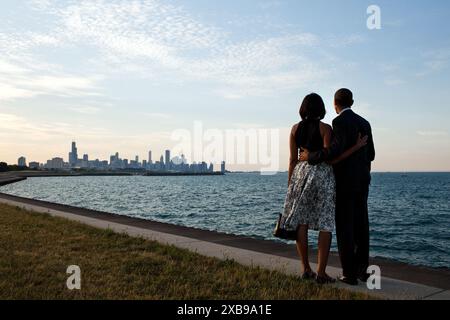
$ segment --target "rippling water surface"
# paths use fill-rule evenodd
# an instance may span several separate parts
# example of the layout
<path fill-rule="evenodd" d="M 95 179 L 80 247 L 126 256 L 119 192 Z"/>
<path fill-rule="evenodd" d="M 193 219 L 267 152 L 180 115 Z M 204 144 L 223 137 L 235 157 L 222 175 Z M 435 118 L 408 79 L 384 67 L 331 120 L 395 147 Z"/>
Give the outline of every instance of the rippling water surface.
<path fill-rule="evenodd" d="M 175 224 L 260 238 L 275 240 L 271 234 L 276 218 L 282 209 L 287 185 L 287 175 L 262 176 L 258 174 L 229 174 L 225 176 L 199 177 L 74 177 L 30 178 L 25 181 L 0 188 L 0 192 L 31 198 Z M 409 263 L 440 267 L 450 267 L 450 173 L 410 173 L 406 174 L 386 173 L 374 173 L 369 202 L 371 228 L 371 255 L 391 258 Z M 315 233 L 311 240 L 316 241 Z"/>

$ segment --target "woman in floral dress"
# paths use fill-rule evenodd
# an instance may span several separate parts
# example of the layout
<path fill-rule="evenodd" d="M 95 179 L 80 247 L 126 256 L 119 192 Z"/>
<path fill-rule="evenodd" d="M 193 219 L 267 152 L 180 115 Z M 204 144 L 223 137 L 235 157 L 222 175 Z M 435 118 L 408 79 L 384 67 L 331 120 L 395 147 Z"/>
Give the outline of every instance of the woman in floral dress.
<path fill-rule="evenodd" d="M 332 233 L 335 227 L 335 180 L 332 165 L 348 157 L 366 144 L 367 138 L 359 138 L 355 146 L 345 152 L 331 163 L 322 163 L 318 165 L 311 165 L 306 162 L 299 162 L 299 152 L 303 149 L 313 152 L 321 150 L 330 146 L 333 134 L 331 126 L 322 122 L 326 114 L 324 102 L 320 96 L 314 93 L 305 97 L 300 110 L 301 122 L 293 126 L 290 136 L 290 146 L 289 185 L 283 214 L 280 220 L 280 227 L 294 236 L 297 243 L 297 249 L 301 258 L 302 268 L 302 278 L 307 279 L 315 279 L 319 284 L 332 283 L 336 281 L 326 274 L 326 270 L 331 243 Z M 308 229 L 319 231 L 318 252 L 318 264 L 317 273 L 313 272 L 310 265 L 308 255 Z"/>

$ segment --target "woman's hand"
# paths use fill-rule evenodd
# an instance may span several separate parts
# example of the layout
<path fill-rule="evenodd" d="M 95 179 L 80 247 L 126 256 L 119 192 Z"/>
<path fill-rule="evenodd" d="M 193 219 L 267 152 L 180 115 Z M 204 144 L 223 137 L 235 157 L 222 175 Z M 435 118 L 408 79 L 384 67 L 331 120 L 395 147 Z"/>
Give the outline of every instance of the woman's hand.
<path fill-rule="evenodd" d="M 309 150 L 305 148 L 302 148 L 300 154 L 299 160 L 302 162 L 306 162 L 309 161 Z"/>
<path fill-rule="evenodd" d="M 361 148 L 366 146 L 368 141 L 368 136 L 364 136 L 363 138 L 360 132 L 355 146 L 358 150 L 361 149 Z"/>

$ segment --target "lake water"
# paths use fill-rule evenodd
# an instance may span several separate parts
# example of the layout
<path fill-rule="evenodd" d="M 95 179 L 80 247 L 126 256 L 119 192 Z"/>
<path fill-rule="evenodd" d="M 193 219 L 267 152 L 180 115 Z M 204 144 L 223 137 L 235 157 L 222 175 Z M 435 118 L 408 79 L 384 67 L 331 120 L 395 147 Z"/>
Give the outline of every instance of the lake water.
<path fill-rule="evenodd" d="M 0 188 L 0 192 L 31 198 L 147 219 L 186 226 L 278 241 L 272 237 L 272 231 L 278 215 L 282 211 L 287 185 L 287 174 L 283 173 L 272 176 L 264 176 L 249 173 L 207 177 L 144 177 L 140 176 L 126 177 L 70 177 L 30 178 L 25 181 Z M 413 264 L 441 267 L 450 267 L 450 173 L 374 173 L 369 202 L 371 237 L 371 255 L 385 257 Z M 316 234 L 312 233 L 311 245 L 316 242 Z M 337 243 L 333 238 L 333 249 Z"/>

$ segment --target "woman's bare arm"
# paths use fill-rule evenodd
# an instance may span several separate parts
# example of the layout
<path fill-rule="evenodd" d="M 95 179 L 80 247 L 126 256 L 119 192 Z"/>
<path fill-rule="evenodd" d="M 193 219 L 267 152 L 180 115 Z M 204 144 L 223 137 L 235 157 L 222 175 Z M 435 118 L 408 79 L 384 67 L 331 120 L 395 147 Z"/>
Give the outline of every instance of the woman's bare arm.
<path fill-rule="evenodd" d="M 299 161 L 298 152 L 298 148 L 295 140 L 295 136 L 297 129 L 298 125 L 295 125 L 292 129 L 290 135 L 289 143 L 290 145 L 290 158 L 289 162 L 288 181 L 288 185 L 290 185 L 292 176 L 295 168 Z"/>
<path fill-rule="evenodd" d="M 323 140 L 323 147 L 326 149 L 330 147 L 332 143 L 332 127 L 326 124 L 322 123 L 320 125 L 320 129 Z"/>

